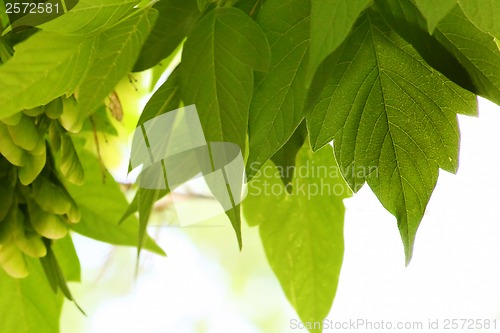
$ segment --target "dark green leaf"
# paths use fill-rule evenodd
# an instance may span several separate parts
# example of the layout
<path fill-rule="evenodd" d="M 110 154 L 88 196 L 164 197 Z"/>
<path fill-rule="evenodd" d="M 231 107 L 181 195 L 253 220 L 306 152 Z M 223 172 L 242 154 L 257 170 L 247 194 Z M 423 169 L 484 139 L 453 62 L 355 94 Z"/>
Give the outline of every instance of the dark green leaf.
<path fill-rule="evenodd" d="M 427 20 L 427 27 L 429 32 L 432 33 L 439 22 L 450 12 L 452 8 L 456 6 L 458 0 L 441 0 L 437 1 L 431 0 L 415 0 L 417 6 L 420 11 Z"/>
<path fill-rule="evenodd" d="M 196 0 L 161 0 L 153 6 L 160 13 L 151 32 L 142 49 L 134 68 L 135 72 L 144 70 L 152 67 L 171 54 L 191 31 L 201 14 L 197 6 Z"/>
<path fill-rule="evenodd" d="M 206 7 L 217 0 L 196 0 L 196 1 L 199 11 L 204 11 Z"/>
<path fill-rule="evenodd" d="M 81 271 L 80 262 L 73 243 L 72 239 L 69 234 L 68 236 L 62 239 L 52 242 L 52 248 L 53 252 L 59 263 L 61 268 L 64 273 L 64 276 L 67 281 L 76 282 L 80 282 L 81 276 Z"/>
<path fill-rule="evenodd" d="M 2 185 L 0 188 L 0 221 L 2 221 L 7 215 L 14 200 L 15 194 L 15 189 L 17 181 L 17 177 L 15 168 L 8 163 L 7 160 L 0 156 L 0 182 Z"/>
<path fill-rule="evenodd" d="M 454 82 L 467 90 L 477 93 L 477 89 L 467 71 L 451 52 L 446 49 L 438 40 L 427 32 L 427 24 L 425 19 L 415 6 L 410 1 L 388 0 L 377 0 L 376 3 L 377 8 L 391 28 L 400 35 L 415 48 L 426 62 L 446 76 Z"/>
<path fill-rule="evenodd" d="M 296 160 L 296 156 L 299 151 L 304 144 L 307 137 L 307 131 L 306 126 L 304 121 L 296 130 L 295 132 L 286 144 L 271 157 L 271 161 L 272 160 L 279 170 L 284 170 L 281 173 L 281 178 L 287 190 L 291 189 L 289 185 L 292 181 L 293 173 L 288 171 L 295 167 Z"/>
<path fill-rule="evenodd" d="M 498 104 L 500 103 L 500 51 L 492 36 L 480 30 L 472 23 L 466 17 L 458 5 L 439 24 L 435 32 L 435 36 L 459 61 L 468 72 L 480 95 Z"/>
<path fill-rule="evenodd" d="M 317 149 L 334 139 L 335 153 L 343 174 L 350 186 L 357 192 L 366 180 L 384 206 L 396 217 L 405 248 L 406 262 L 410 261 L 416 232 L 437 180 L 439 167 L 452 173 L 458 169 L 459 132 L 456 113 L 474 114 L 476 107 L 475 96 L 462 89 L 425 63 L 416 51 L 384 23 L 377 13 L 370 11 L 358 21 L 352 34 L 338 50 L 328 58 L 321 70 L 330 76 L 316 100 L 314 109 L 307 120 L 313 148 Z"/>
<path fill-rule="evenodd" d="M 54 253 L 52 247 L 52 242 L 49 240 L 44 238 L 43 240 L 47 249 L 47 253 L 46 256 L 40 258 L 40 262 L 51 287 L 54 293 L 56 293 L 60 290 L 65 297 L 69 300 L 74 302 L 78 309 L 85 315 L 85 314 L 75 301 L 67 284 L 65 275 L 62 270 Z"/>
<path fill-rule="evenodd" d="M 138 126 L 154 118 L 171 111 L 178 109 L 181 103 L 180 96 L 180 92 L 179 71 L 177 67 L 170 75 L 165 83 L 155 92 L 146 105 L 138 121 Z"/>
<path fill-rule="evenodd" d="M 311 81 L 316 70 L 326 57 L 330 54 L 340 45 L 350 32 L 352 27 L 363 10 L 366 9 L 373 0 L 311 0 L 311 30 L 310 53 L 307 80 L 307 83 Z"/>

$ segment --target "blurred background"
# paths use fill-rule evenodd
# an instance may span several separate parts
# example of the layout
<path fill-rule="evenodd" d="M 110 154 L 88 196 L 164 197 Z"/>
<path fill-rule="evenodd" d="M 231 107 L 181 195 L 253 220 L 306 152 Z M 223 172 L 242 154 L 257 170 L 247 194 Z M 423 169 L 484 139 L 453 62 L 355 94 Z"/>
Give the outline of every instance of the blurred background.
<path fill-rule="evenodd" d="M 409 267 L 405 267 L 403 248 L 394 217 L 384 209 L 366 185 L 360 192 L 346 201 L 345 236 L 345 256 L 336 298 L 328 319 L 340 322 L 361 319 L 374 322 L 423 322 L 423 329 L 418 331 L 426 333 L 429 320 L 462 319 L 497 319 L 496 329 L 482 330 L 462 330 L 468 332 L 500 332 L 500 178 L 500 107 L 480 99 L 479 119 L 460 116 L 462 139 L 459 171 L 456 176 L 440 171 L 439 181 L 417 235 L 413 259 Z M 168 254 L 166 258 L 143 252 L 136 278 L 136 249 L 110 246 L 75 234 L 74 241 L 82 264 L 82 283 L 71 284 L 73 294 L 86 313 L 85 318 L 71 302 L 65 302 L 61 327 L 62 333 L 137 333 L 214 333 L 227 332 L 250 333 L 279 333 L 307 331 L 293 328 L 290 322 L 298 318 L 284 295 L 266 260 L 257 229 L 243 226 L 244 251 L 239 252 L 232 228 L 224 217 L 210 220 L 190 227 L 178 228 L 175 215 L 163 201 L 156 208 L 148 231 Z M 130 182 L 127 172 L 130 137 L 142 108 L 150 95 L 151 88 L 165 68 L 161 68 L 145 73 L 135 74 L 116 87 L 124 112 L 123 121 L 114 123 L 120 134 L 116 137 L 100 137 L 100 149 L 105 163 L 118 181 L 126 184 Z M 214 202 L 192 197 L 193 211 L 200 211 Z M 393 332 L 417 331 L 393 329 Z M 89 149 L 96 149 L 89 140 Z"/>

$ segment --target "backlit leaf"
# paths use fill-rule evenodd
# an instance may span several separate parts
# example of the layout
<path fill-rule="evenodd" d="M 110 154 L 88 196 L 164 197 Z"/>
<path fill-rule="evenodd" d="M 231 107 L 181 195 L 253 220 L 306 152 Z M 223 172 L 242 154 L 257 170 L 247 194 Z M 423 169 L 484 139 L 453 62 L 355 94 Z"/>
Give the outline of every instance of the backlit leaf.
<path fill-rule="evenodd" d="M 268 69 L 270 59 L 268 42 L 264 34 L 257 24 L 248 16 L 239 9 L 218 7 L 207 14 L 197 25 L 189 36 L 184 47 L 181 69 L 181 97 L 186 105 L 195 104 L 198 111 L 206 142 L 220 142 L 233 143 L 239 146 L 242 152 L 245 152 L 248 120 L 248 112 L 253 90 L 253 69 L 264 70 Z M 226 212 L 232 223 L 241 247 L 239 204 Z"/>
<path fill-rule="evenodd" d="M 126 16 L 129 12 L 140 0 L 80 0 L 75 7 L 65 14 L 38 27 L 42 30 L 68 34 L 91 34 L 97 32 L 98 30 L 110 27 L 117 23 Z"/>
<path fill-rule="evenodd" d="M 52 290 L 37 259 L 27 258 L 30 273 L 28 277 L 23 279 L 14 279 L 0 269 L 0 305 L 0 320 L 2 331 L 12 333 L 59 333 L 59 319 L 63 303 L 63 297 L 61 293 L 55 294 Z"/>
<path fill-rule="evenodd" d="M 270 43 L 272 56 L 270 69 L 265 73 L 256 73 L 255 90 L 250 109 L 249 124 L 249 155 L 247 165 L 247 177 L 250 179 L 260 167 L 264 163 L 287 142 L 304 118 L 304 103 L 306 95 L 306 79 L 309 44 L 309 24 L 310 0 L 267 0 L 260 11 L 257 20 L 264 31 Z"/>
<path fill-rule="evenodd" d="M 96 37 L 84 37 L 64 36 L 49 32 L 38 32 L 23 42 L 15 46 L 15 55 L 8 61 L 0 67 L 0 106 L 0 118 L 4 118 L 24 109 L 31 109 L 38 106 L 47 104 L 62 95 L 69 95 L 75 91 L 77 86 L 85 76 L 89 65 L 93 58 Z"/>
<path fill-rule="evenodd" d="M 371 0 L 311 0 L 311 29 L 310 54 L 307 81 L 311 81 L 316 70 L 323 60 L 337 48 L 343 41 L 346 38 L 361 12 L 373 1 Z"/>
<path fill-rule="evenodd" d="M 145 42 L 138 59 L 134 67 L 134 71 L 141 71 L 152 67 L 171 54 L 191 31 L 201 14 L 197 6 L 196 0 L 163 0 L 156 3 L 154 7 L 159 13 L 158 18 L 149 36 Z"/>
<path fill-rule="evenodd" d="M 81 112 L 81 117 L 86 117 L 93 113 L 99 107 L 121 79 L 130 71 L 138 56 L 141 48 L 157 16 L 157 12 L 152 9 L 144 9 L 146 10 L 137 11 L 131 16 L 117 25 L 103 32 L 99 36 L 99 42 L 97 46 L 95 61 L 91 64 L 88 75 L 78 88 L 77 98 Z"/>
<path fill-rule="evenodd" d="M 317 99 L 313 110 L 307 120 L 313 148 L 318 149 L 333 139 L 336 157 L 345 178 L 354 191 L 358 191 L 366 180 L 384 206 L 396 217 L 405 248 L 406 262 L 410 261 L 416 232 L 437 180 L 439 168 L 455 173 L 458 167 L 459 133 L 456 113 L 475 113 L 476 103 L 474 95 L 465 91 L 426 64 L 412 47 L 386 25 L 376 12 L 370 11 L 359 20 L 352 34 L 338 50 L 326 60 L 321 71 L 330 75 Z"/>
<path fill-rule="evenodd" d="M 344 251 L 343 227 L 344 215 L 343 199 L 350 196 L 351 192 L 342 177 L 333 155 L 332 147 L 326 146 L 314 154 L 306 144 L 297 155 L 296 173 L 293 181 L 292 192 L 288 194 L 278 175 L 279 171 L 270 161 L 266 163 L 249 184 L 248 195 L 243 204 L 244 216 L 250 225 L 258 225 L 260 234 L 267 258 L 287 297 L 303 322 L 321 322 L 328 314 L 336 292 Z M 311 332 L 321 332 L 321 330 L 311 330 Z"/>
<path fill-rule="evenodd" d="M 500 39 L 500 1 L 494 0 L 459 0 L 460 5 L 466 15 L 477 27 L 486 32 L 489 33 L 495 37 Z"/>
<path fill-rule="evenodd" d="M 428 31 L 432 33 L 439 22 L 442 19 L 450 12 L 453 7 L 457 5 L 457 0 L 441 0 L 437 1 L 431 0 L 415 0 L 417 6 L 427 20 Z"/>

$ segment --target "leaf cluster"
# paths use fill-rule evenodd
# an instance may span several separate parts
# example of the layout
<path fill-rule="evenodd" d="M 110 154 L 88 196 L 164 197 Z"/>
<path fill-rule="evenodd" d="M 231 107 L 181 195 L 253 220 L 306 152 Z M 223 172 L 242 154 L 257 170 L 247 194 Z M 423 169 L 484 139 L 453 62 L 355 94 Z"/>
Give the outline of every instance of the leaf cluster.
<path fill-rule="evenodd" d="M 57 167 L 50 173 L 63 185 L 58 187 L 81 212 L 81 220 L 73 230 L 111 243 L 128 244 L 130 232 L 96 225 L 99 219 L 110 221 L 109 210 L 131 220 L 139 212 L 139 250 L 145 245 L 146 228 L 154 202 L 171 191 L 140 189 L 128 208 L 115 183 L 99 184 L 99 165 L 83 150 L 71 140 L 100 109 L 121 78 L 131 71 L 162 70 L 180 54 L 181 61 L 150 99 L 137 123 L 138 130 L 148 121 L 183 106 L 195 104 L 206 141 L 235 143 L 245 155 L 248 196 L 242 207 L 248 224 L 258 226 L 267 257 L 287 296 L 303 321 L 320 321 L 326 317 L 334 299 L 342 262 L 344 205 L 341 201 L 367 184 L 387 210 L 396 217 L 408 265 L 411 259 L 416 235 L 441 170 L 457 173 L 460 139 L 457 114 L 477 116 L 477 95 L 500 104 L 500 2 L 495 0 L 275 0 L 162 0 L 150 3 L 145 1 L 83 0 L 64 15 L 21 33 L 8 33 L 0 39 L 0 118 L 1 152 L 7 164 L 4 174 L 17 172 L 20 183 L 34 193 L 37 188 L 51 187 L 42 181 L 47 163 L 36 155 L 46 146 Z M 242 247 L 240 206 L 235 204 L 226 212 Z M 111 192 L 106 209 L 99 206 L 98 196 Z M 81 188 L 67 182 L 83 180 L 83 171 L 86 176 Z M 30 130 L 29 141 L 15 135 Z M 1 30 L 7 28 L 3 17 Z"/>

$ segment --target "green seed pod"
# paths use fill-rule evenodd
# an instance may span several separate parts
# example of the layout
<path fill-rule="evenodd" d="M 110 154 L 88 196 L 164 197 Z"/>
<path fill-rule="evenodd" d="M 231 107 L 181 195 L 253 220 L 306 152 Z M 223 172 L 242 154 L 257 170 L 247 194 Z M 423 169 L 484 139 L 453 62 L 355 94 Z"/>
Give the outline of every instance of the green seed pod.
<path fill-rule="evenodd" d="M 26 186 L 32 183 L 40 173 L 44 167 L 46 162 L 46 150 L 42 154 L 38 155 L 26 154 L 26 159 L 27 161 L 25 165 L 19 169 L 18 176 L 21 183 Z"/>
<path fill-rule="evenodd" d="M 46 144 L 44 139 L 40 140 L 35 148 L 31 151 L 29 152 L 33 155 L 39 155 L 44 154 L 46 149 Z"/>
<path fill-rule="evenodd" d="M 79 109 L 78 108 L 78 104 L 73 96 L 62 99 L 63 111 L 59 118 L 60 124 L 68 131 L 72 133 L 77 133 L 81 131 L 83 124 L 83 118 Z"/>
<path fill-rule="evenodd" d="M 45 211 L 53 214 L 62 215 L 67 213 L 70 211 L 72 204 L 72 200 L 66 192 L 61 188 L 57 185 L 53 183 L 45 177 L 39 176 L 33 183 L 33 197 L 37 204 Z"/>
<path fill-rule="evenodd" d="M 19 230 L 19 226 L 17 223 L 17 203 L 11 206 L 9 212 L 0 225 L 0 265 L 10 276 L 17 278 L 22 278 L 27 276 L 28 272 L 24 258 L 22 254 L 15 244 L 15 237 Z"/>
<path fill-rule="evenodd" d="M 47 250 L 43 241 L 41 237 L 37 233 L 33 232 L 27 232 L 24 238 L 16 239 L 16 244 L 21 251 L 25 254 L 29 256 L 34 258 L 38 258 L 45 257 L 47 253 Z"/>
<path fill-rule="evenodd" d="M 23 113 L 26 115 L 30 117 L 36 117 L 44 113 L 44 106 L 40 106 L 32 109 L 24 110 L 23 109 Z"/>
<path fill-rule="evenodd" d="M 31 257 L 35 258 L 39 258 L 43 257 L 47 254 L 47 250 L 43 241 L 41 237 L 34 231 L 29 230 L 25 230 L 26 223 L 24 214 L 19 210 L 17 212 L 17 230 L 15 234 L 15 242 L 18 248 L 25 254 Z"/>
<path fill-rule="evenodd" d="M 11 276 L 15 278 L 26 278 L 29 274 L 25 260 L 24 256 L 21 252 L 17 247 L 13 241 L 8 243 L 0 244 L 0 266 Z"/>
<path fill-rule="evenodd" d="M 13 141 L 8 131 L 7 126 L 0 122 L 0 153 L 12 164 L 18 166 L 24 166 L 26 161 L 26 156 L 27 152 L 21 148 L 16 145 Z"/>
<path fill-rule="evenodd" d="M 1 122 L 7 125 L 14 126 L 18 124 L 21 120 L 22 116 L 22 114 L 23 113 L 19 112 L 15 114 L 6 118 L 1 119 L 0 122 Z"/>
<path fill-rule="evenodd" d="M 20 122 L 17 124 L 12 126 L 8 126 L 8 131 L 11 137 L 13 142 L 18 146 L 26 150 L 31 151 L 36 148 L 40 141 L 43 141 L 43 138 L 38 131 L 37 127 L 34 124 L 32 119 L 26 115 L 22 115 Z"/>
<path fill-rule="evenodd" d="M 63 238 L 67 235 L 68 231 L 67 225 L 64 223 L 58 215 L 51 214 L 46 212 L 39 207 L 33 200 L 29 204 L 29 215 L 31 224 L 36 231 L 41 235 L 47 238 L 52 239 L 58 239 Z"/>
<path fill-rule="evenodd" d="M 60 150 L 61 144 L 61 135 L 60 126 L 58 122 L 52 121 L 49 127 L 49 136 L 51 145 L 54 151 L 58 152 Z"/>
<path fill-rule="evenodd" d="M 61 115 L 63 111 L 63 103 L 61 98 L 57 98 L 45 106 L 45 114 L 48 118 L 53 119 L 58 119 Z"/>
<path fill-rule="evenodd" d="M 72 202 L 72 203 L 71 207 L 69 211 L 66 215 L 69 223 L 74 223 L 72 224 L 79 223 L 81 219 L 81 212 L 79 208 L 76 203 Z"/>
<path fill-rule="evenodd" d="M 62 173 L 68 180 L 77 185 L 83 184 L 84 178 L 84 173 L 83 168 L 80 161 L 73 144 L 71 137 L 67 133 L 61 134 L 61 156 L 60 169 Z"/>

